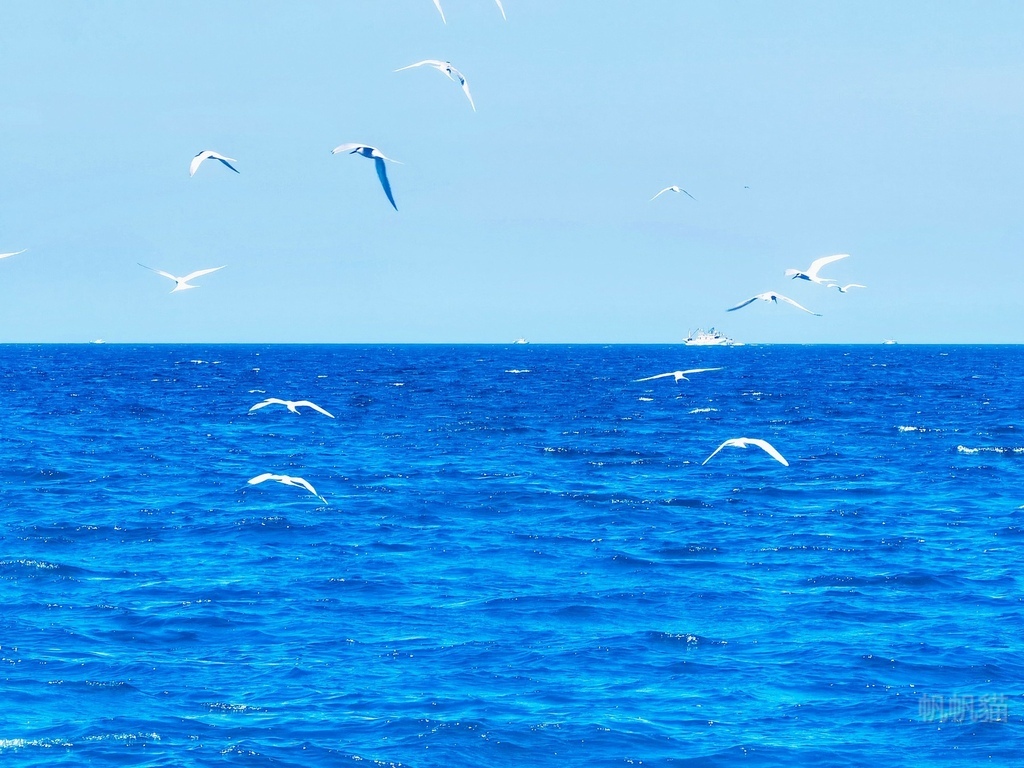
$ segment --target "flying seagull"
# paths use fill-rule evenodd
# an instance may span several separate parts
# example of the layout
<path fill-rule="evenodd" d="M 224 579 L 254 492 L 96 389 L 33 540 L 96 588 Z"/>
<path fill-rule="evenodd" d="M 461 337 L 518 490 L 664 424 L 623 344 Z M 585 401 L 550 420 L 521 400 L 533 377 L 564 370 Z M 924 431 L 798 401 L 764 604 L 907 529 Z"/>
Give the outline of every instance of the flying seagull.
<path fill-rule="evenodd" d="M 804 279 L 819 284 L 827 284 L 835 282 L 833 279 L 819 277 L 818 273 L 821 268 L 828 264 L 848 257 L 850 254 L 838 254 L 820 258 L 813 261 L 806 271 L 794 269 L 789 269 L 785 270 L 785 275 L 794 279 Z"/>
<path fill-rule="evenodd" d="M 821 316 L 820 313 L 813 312 L 791 299 L 773 291 L 770 291 L 756 295 L 741 303 L 728 309 L 727 311 L 734 311 L 744 307 L 757 300 L 770 301 L 777 303 L 781 300 L 792 305 L 797 308 L 816 316 Z"/>
<path fill-rule="evenodd" d="M 22 250 L 15 252 L 4 253 L 0 254 L 0 259 L 2 259 L 21 254 L 27 251 L 27 249 L 22 249 Z"/>
<path fill-rule="evenodd" d="M 676 382 L 683 380 L 689 380 L 686 375 L 703 372 L 721 370 L 721 366 L 715 368 L 703 368 L 684 370 L 679 370 L 660 374 L 653 376 L 637 379 L 633 381 L 637 382 L 648 381 L 672 376 Z"/>
<path fill-rule="evenodd" d="M 397 209 L 386 173 L 385 161 L 400 162 L 386 157 L 377 148 L 357 143 L 345 143 L 333 149 L 332 154 L 347 152 L 351 154 L 357 154 L 374 160 L 378 176 L 386 195 L 393 207 Z"/>
<path fill-rule="evenodd" d="M 474 102 L 469 90 L 468 82 L 464 76 L 459 70 L 452 66 L 450 62 L 437 60 L 425 60 L 394 70 L 397 72 L 426 65 L 433 67 L 444 74 L 453 81 L 457 78 L 474 111 L 476 111 Z M 451 77 L 454 73 L 455 77 Z"/>
<path fill-rule="evenodd" d="M 206 150 L 197 154 L 191 161 L 189 171 L 190 177 L 194 175 L 202 162 L 207 159 L 214 159 L 218 160 L 234 172 L 239 173 L 239 171 L 230 164 L 238 161 L 224 156 L 216 152 L 210 150 Z"/>
<path fill-rule="evenodd" d="M 844 286 L 834 283 L 829 286 L 835 288 L 841 293 L 846 293 L 852 288 L 866 288 L 866 286 L 861 284 L 848 284 Z"/>
<path fill-rule="evenodd" d="M 750 445 L 754 445 L 761 448 L 776 460 L 786 466 L 790 466 L 788 462 L 770 443 L 762 439 L 757 439 L 742 437 L 727 440 L 720 445 L 709 457 L 702 462 L 702 466 L 706 464 L 715 455 L 725 447 L 734 447 L 745 448 Z"/>
<path fill-rule="evenodd" d="M 323 408 L 308 400 L 290 401 L 272 397 L 251 407 L 249 413 L 267 406 L 277 404 L 286 406 L 291 413 L 300 414 L 298 407 L 308 407 L 329 417 L 334 419 L 334 416 Z"/>
<path fill-rule="evenodd" d="M 695 198 L 687 191 L 676 185 L 672 185 L 661 190 L 654 196 L 650 199 L 653 200 L 657 198 L 657 197 L 666 192 L 670 191 L 678 193 L 683 193 L 690 197 L 691 199 L 695 200 Z"/>
<path fill-rule="evenodd" d="M 259 484 L 269 480 L 278 482 L 290 486 L 303 488 L 319 498 L 326 504 L 327 503 L 323 496 L 319 495 L 310 483 L 301 477 L 264 473 L 247 480 L 248 484 L 253 485 Z"/>
<path fill-rule="evenodd" d="M 189 281 L 224 268 L 223 266 L 214 268 L 199 270 L 182 277 L 175 276 L 167 272 L 146 266 L 139 263 L 139 266 L 142 266 L 174 281 L 176 284 L 171 293 L 199 287 L 199 286 L 189 284 Z"/>

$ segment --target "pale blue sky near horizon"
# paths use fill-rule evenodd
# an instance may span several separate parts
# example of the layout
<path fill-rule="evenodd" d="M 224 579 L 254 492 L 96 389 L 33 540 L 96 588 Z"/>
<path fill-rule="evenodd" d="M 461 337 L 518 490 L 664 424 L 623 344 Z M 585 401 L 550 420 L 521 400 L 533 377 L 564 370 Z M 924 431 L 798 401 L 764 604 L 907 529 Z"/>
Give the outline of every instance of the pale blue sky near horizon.
<path fill-rule="evenodd" d="M 448 24 L 443 24 L 431 0 L 312 0 L 291 3 L 95 0 L 85 3 L 9 0 L 0 7 L 0 164 L 0 252 L 29 250 L 0 262 L 0 342 L 180 342 L 505 343 L 522 336 L 539 343 L 672 343 L 696 327 L 715 326 L 740 341 L 811 343 L 1024 343 L 1024 235 L 1021 142 L 1024 125 L 1024 5 L 1008 2 L 698 2 L 655 0 L 630 4 L 505 0 L 506 23 L 492 0 L 442 0 Z M 824 269 L 828 277 L 869 286 L 846 295 L 782 275 L 833 252 L 852 255 Z M 353 140 L 371 144 L 403 163 L 388 168 L 398 212 L 387 203 L 369 159 L 329 151 Z M 468 79 L 478 110 L 474 113 L 458 86 L 433 69 L 393 70 L 426 58 L 449 59 Z M 182 294 L 137 262 L 178 274 L 226 264 Z M 725 309 L 768 289 L 781 292 L 824 316 L 759 302 L 733 313 Z M 189 161 L 204 148 L 236 158 L 239 175 L 209 161 L 190 179 Z M 678 183 L 697 199 L 669 193 L 650 201 L 659 188 Z"/>

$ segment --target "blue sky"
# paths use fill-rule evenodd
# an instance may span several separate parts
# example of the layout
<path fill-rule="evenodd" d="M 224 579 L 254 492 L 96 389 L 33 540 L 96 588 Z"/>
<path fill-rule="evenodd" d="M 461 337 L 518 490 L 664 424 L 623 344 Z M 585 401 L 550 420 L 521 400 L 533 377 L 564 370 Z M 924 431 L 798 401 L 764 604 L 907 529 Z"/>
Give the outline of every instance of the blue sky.
<path fill-rule="evenodd" d="M 444 0 L 446 26 L 429 0 L 261 2 L 6 1 L 0 7 L 0 165 L 0 252 L 30 249 L 0 262 L 0 341 L 393 342 L 675 342 L 696 326 L 715 326 L 746 342 L 1024 342 L 1022 144 L 1024 117 L 1024 4 L 1005 2 L 641 2 L 628 4 L 505 0 L 506 23 L 492 0 Z M 831 253 L 851 253 L 824 273 L 869 288 L 844 295 L 782 275 Z M 370 143 L 404 164 L 388 167 L 398 211 L 383 196 L 369 159 L 329 152 L 344 141 Z M 467 76 L 479 111 L 474 113 L 459 88 L 433 69 L 393 70 L 426 58 L 449 60 Z M 228 268 L 197 281 L 202 288 L 170 295 L 171 282 L 137 266 L 138 262 L 177 274 L 225 264 Z M 780 291 L 824 316 L 761 303 L 727 314 L 726 308 L 766 290 Z M 189 179 L 188 162 L 204 148 L 236 158 L 239 175 L 208 161 Z M 670 183 L 685 187 L 697 200 L 673 194 L 650 196 Z"/>

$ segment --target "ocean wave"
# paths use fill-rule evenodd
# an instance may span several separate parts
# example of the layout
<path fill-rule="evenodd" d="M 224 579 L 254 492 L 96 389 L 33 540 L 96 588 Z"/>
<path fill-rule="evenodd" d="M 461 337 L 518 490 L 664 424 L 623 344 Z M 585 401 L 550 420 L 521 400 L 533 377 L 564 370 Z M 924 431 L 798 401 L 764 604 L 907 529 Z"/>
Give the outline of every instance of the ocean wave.
<path fill-rule="evenodd" d="M 717 408 L 705 407 L 695 408 L 689 411 L 690 414 L 697 414 L 704 413 L 717 412 L 718 410 Z"/>
<path fill-rule="evenodd" d="M 1007 455 L 1024 454 L 1024 446 L 1011 447 L 1003 446 L 970 447 L 958 444 L 957 449 L 958 453 L 973 455 L 981 453 L 995 453 L 1003 455 Z"/>
<path fill-rule="evenodd" d="M 908 425 L 901 425 L 897 426 L 897 430 L 902 433 L 909 432 L 926 432 L 930 430 L 920 427 Z"/>

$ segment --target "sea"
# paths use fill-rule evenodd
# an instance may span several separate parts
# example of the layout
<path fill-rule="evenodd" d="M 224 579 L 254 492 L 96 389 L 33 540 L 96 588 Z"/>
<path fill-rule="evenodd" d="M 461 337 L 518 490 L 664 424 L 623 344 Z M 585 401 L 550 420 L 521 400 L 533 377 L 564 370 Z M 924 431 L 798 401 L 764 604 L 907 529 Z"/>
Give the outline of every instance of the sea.
<path fill-rule="evenodd" d="M 1024 763 L 1024 346 L 786 345 L 698 348 L 675 345 L 85 345 L 0 346 L 0 766 L 26 766 L 927 766 Z M 789 462 L 787 467 L 757 446 L 715 448 L 739 436 L 767 441 Z M 273 405 L 249 411 L 267 398 L 312 401 L 331 414 Z M 277 482 L 248 483 L 263 473 L 301 477 L 317 491 Z M 686 378 L 635 379 L 690 368 L 716 368 Z"/>

